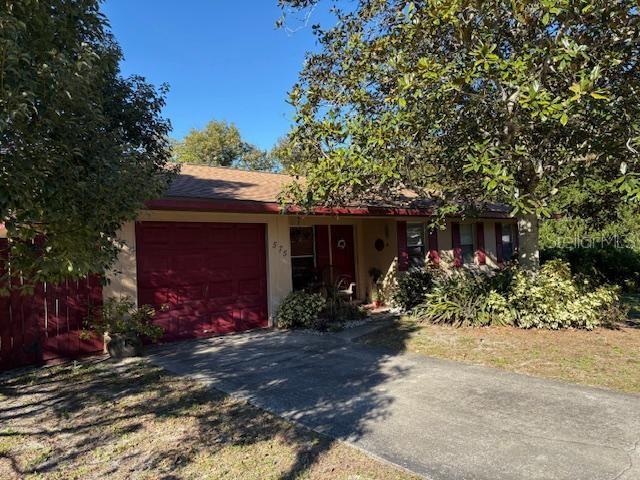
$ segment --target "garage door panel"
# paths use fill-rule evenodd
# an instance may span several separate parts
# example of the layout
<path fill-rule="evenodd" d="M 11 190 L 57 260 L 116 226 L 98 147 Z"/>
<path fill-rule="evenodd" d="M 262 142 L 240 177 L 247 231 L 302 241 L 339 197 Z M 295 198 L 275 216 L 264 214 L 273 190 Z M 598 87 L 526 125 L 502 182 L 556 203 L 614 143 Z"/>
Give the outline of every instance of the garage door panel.
<path fill-rule="evenodd" d="M 165 324 L 168 322 L 170 329 L 165 332 L 165 339 L 191 338 L 201 336 L 202 332 L 209 329 L 209 321 L 207 311 L 204 307 L 197 302 L 189 304 L 181 304 L 168 314 L 165 318 Z"/>
<path fill-rule="evenodd" d="M 266 317 L 267 319 L 267 314 L 266 310 L 256 309 L 243 309 L 241 315 L 241 319 L 243 324 L 247 329 L 254 328 L 267 327 Z"/>
<path fill-rule="evenodd" d="M 153 321 L 153 323 L 162 327 L 164 331 L 164 337 L 175 338 L 178 334 L 178 312 L 164 312 L 157 311 L 156 316 Z"/>
<path fill-rule="evenodd" d="M 255 269 L 255 265 L 261 263 L 264 256 L 264 252 L 252 251 L 245 251 L 245 255 L 242 257 L 237 259 L 235 263 L 237 269 L 241 269 L 248 268 L 251 272 L 253 276 L 256 276 Z"/>
<path fill-rule="evenodd" d="M 188 253 L 184 253 L 175 255 L 171 259 L 171 270 L 178 272 L 191 271 L 195 273 L 204 269 L 208 262 L 208 257 L 204 252 L 200 253 Z M 199 248 L 195 246 L 187 246 L 188 249 Z"/>
<path fill-rule="evenodd" d="M 141 261 L 139 265 L 138 271 L 144 275 L 162 274 L 166 274 L 171 271 L 170 259 L 167 257 L 163 257 L 155 255 L 147 258 L 142 262 Z"/>
<path fill-rule="evenodd" d="M 236 239 L 237 224 L 218 224 L 209 228 L 207 238 L 211 244 L 231 244 L 235 243 Z"/>
<path fill-rule="evenodd" d="M 206 285 L 208 282 L 208 276 L 206 270 L 198 269 L 199 270 L 173 272 L 166 278 L 171 282 L 162 284 L 163 287 L 173 288 L 171 286 L 178 286 L 182 288 L 190 288 L 197 285 Z"/>
<path fill-rule="evenodd" d="M 209 282 L 214 282 L 218 283 L 225 282 L 231 282 L 234 277 L 234 270 L 231 266 L 221 267 L 215 266 L 215 262 L 211 262 L 206 270 L 207 274 L 207 278 Z"/>
<path fill-rule="evenodd" d="M 207 297 L 210 299 L 231 299 L 234 295 L 233 281 L 229 279 L 222 280 L 224 281 L 210 282 L 208 285 L 208 290 Z M 229 302 L 229 300 L 225 300 L 225 304 Z"/>
<path fill-rule="evenodd" d="M 243 225 L 238 227 L 237 231 L 238 235 L 238 241 L 246 244 L 250 244 L 254 245 L 260 242 L 262 231 L 259 225 Z"/>
<path fill-rule="evenodd" d="M 262 283 L 260 279 L 247 279 L 238 283 L 238 295 L 248 295 L 259 296 L 263 290 Z"/>
<path fill-rule="evenodd" d="M 156 234 L 162 238 L 164 238 L 175 247 L 201 247 L 207 244 L 206 233 L 199 224 L 180 223 L 180 225 L 175 225 L 176 228 L 172 231 L 164 233 L 156 231 Z M 170 221 L 165 225 L 170 225 Z"/>
<path fill-rule="evenodd" d="M 208 308 L 208 313 L 215 312 L 220 312 L 230 310 L 234 308 L 238 308 L 238 305 L 240 305 L 239 300 L 237 296 L 231 297 L 222 297 L 218 299 L 213 300 L 209 299 L 207 302 Z M 256 306 L 257 301 L 252 304 Z"/>
<path fill-rule="evenodd" d="M 264 277 L 256 275 L 255 268 L 256 263 L 252 265 L 238 266 L 234 269 L 234 279 L 238 280 L 253 279 L 261 279 Z"/>
<path fill-rule="evenodd" d="M 154 321 L 165 328 L 165 340 L 232 332 L 246 329 L 266 326 L 268 321 L 266 294 L 267 290 L 266 268 L 265 226 L 260 224 L 200 223 L 170 222 L 141 222 L 136 225 L 138 268 L 139 304 L 153 304 L 158 311 Z M 169 306 L 167 311 L 159 310 L 162 305 Z"/>
<path fill-rule="evenodd" d="M 199 284 L 201 285 L 193 285 L 181 286 L 177 291 L 178 296 L 177 301 L 180 304 L 192 304 L 198 301 L 206 301 L 205 290 L 206 292 L 205 285 Z"/>
<path fill-rule="evenodd" d="M 204 336 L 207 332 L 212 332 L 212 326 L 206 311 L 197 309 L 190 312 L 190 314 L 182 317 L 180 323 L 180 336 L 184 338 Z"/>
<path fill-rule="evenodd" d="M 235 244 L 232 242 L 226 244 L 218 243 L 214 243 L 213 242 L 207 246 L 209 260 L 213 261 L 219 264 L 230 264 L 229 253 L 230 248 Z"/>
<path fill-rule="evenodd" d="M 147 224 L 144 230 L 137 235 L 137 239 L 142 241 L 150 248 L 154 247 L 168 244 L 171 240 L 170 232 L 167 232 L 164 226 L 158 225 L 155 226 Z"/>
<path fill-rule="evenodd" d="M 258 295 L 242 295 L 234 297 L 233 304 L 230 306 L 239 310 L 244 309 L 258 309 L 262 307 L 262 298 Z"/>
<path fill-rule="evenodd" d="M 138 297 L 145 302 L 140 304 L 149 304 L 157 310 L 161 309 L 162 305 L 166 304 L 170 302 L 170 296 L 168 290 L 164 289 L 160 289 L 138 286 Z"/>
<path fill-rule="evenodd" d="M 234 320 L 233 310 L 225 310 L 223 311 L 214 312 L 210 314 L 211 322 L 212 327 L 216 333 L 231 333 L 239 330 L 235 318 Z"/>

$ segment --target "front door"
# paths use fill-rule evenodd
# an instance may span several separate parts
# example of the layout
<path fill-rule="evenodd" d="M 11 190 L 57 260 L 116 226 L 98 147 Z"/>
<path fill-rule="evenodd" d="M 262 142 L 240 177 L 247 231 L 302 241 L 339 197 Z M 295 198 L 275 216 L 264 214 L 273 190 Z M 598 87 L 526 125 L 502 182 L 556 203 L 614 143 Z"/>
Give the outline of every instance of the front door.
<path fill-rule="evenodd" d="M 347 288 L 349 283 L 355 282 L 355 257 L 354 234 L 353 225 L 330 225 L 330 231 L 332 274 L 334 282 L 344 281 L 340 283 L 347 283 L 343 288 Z"/>

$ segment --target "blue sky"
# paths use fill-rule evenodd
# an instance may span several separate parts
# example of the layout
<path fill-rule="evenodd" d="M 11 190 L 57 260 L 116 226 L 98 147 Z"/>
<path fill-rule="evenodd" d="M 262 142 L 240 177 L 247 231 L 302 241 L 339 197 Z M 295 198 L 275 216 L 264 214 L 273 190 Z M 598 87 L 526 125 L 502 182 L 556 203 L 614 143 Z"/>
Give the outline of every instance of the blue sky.
<path fill-rule="evenodd" d="M 237 125 L 244 139 L 265 150 L 288 131 L 292 121 L 292 110 L 286 103 L 287 93 L 296 80 L 303 63 L 306 51 L 318 48 L 310 28 L 313 23 L 330 21 L 331 17 L 326 11 L 314 10 L 306 28 L 299 15 L 286 22 L 294 32 L 274 28 L 281 13 L 276 0 L 229 1 L 225 0 L 106 0 L 102 8 L 124 53 L 123 74 L 140 74 L 156 85 L 166 82 L 170 87 L 164 114 L 173 122 L 173 137 L 180 139 L 192 128 L 201 128 L 211 119 L 226 120 Z"/>

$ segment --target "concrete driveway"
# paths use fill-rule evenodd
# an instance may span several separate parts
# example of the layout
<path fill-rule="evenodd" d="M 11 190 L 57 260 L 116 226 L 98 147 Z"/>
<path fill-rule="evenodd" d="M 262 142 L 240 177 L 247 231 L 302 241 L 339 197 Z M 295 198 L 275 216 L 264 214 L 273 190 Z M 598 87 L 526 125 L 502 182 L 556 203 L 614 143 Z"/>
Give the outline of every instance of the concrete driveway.
<path fill-rule="evenodd" d="M 216 388 L 333 437 L 350 443 L 376 456 L 431 479 L 511 479 L 624 480 L 640 479 L 640 396 L 623 394 L 509 373 L 494 369 L 411 355 L 395 355 L 349 342 L 347 337 L 299 332 L 286 333 L 267 331 L 228 336 L 161 346 L 151 356 L 153 362 L 175 373 L 192 376 Z"/>

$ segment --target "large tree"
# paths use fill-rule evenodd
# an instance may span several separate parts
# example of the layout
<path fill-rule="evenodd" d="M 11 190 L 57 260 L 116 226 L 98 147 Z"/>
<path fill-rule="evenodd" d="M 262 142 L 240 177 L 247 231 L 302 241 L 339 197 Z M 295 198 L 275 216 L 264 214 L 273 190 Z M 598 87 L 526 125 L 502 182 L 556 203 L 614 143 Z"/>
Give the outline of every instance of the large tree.
<path fill-rule="evenodd" d="M 170 124 L 160 116 L 164 101 L 164 89 L 157 90 L 138 76 L 124 78 L 119 71 L 121 52 L 110 32 L 97 0 L 0 0 L 0 221 L 7 226 L 11 255 L 11 271 L 33 280 L 58 281 L 65 277 L 77 277 L 92 272 L 102 272 L 111 265 L 120 247 L 115 237 L 122 222 L 133 218 L 145 200 L 161 194 L 172 172 L 165 168 L 169 155 L 167 139 Z"/>
<path fill-rule="evenodd" d="M 407 187 L 436 201 L 440 216 L 472 210 L 494 201 L 507 203 L 520 218 L 520 262 L 533 269 L 538 263 L 538 218 L 548 216 L 550 200 L 565 189 L 597 182 L 607 202 L 638 198 L 640 131 L 640 69 L 640 19 L 636 0 L 440 0 L 436 1 L 360 0 L 347 5 L 347 10 L 336 7 L 337 23 L 329 28 L 315 27 L 321 51 L 310 55 L 289 97 L 297 112 L 292 138 L 305 152 L 302 158 L 309 159 L 306 184 L 291 189 L 292 202 L 344 203 L 357 199 L 390 199 Z M 281 4 L 295 8 L 308 8 L 315 0 L 280 0 Z"/>
<path fill-rule="evenodd" d="M 306 162 L 302 156 L 302 151 L 295 142 L 291 140 L 288 136 L 283 136 L 277 140 L 276 144 L 272 148 L 269 153 L 269 156 L 279 170 L 285 173 L 293 175 L 304 175 Z"/>
<path fill-rule="evenodd" d="M 270 155 L 242 139 L 240 132 L 234 124 L 223 121 L 212 120 L 202 129 L 192 129 L 183 140 L 175 143 L 174 148 L 174 155 L 176 160 L 181 163 L 188 163 L 203 164 L 213 166 L 224 166 L 240 168 L 249 170 L 270 171 L 275 168 L 275 162 Z"/>

